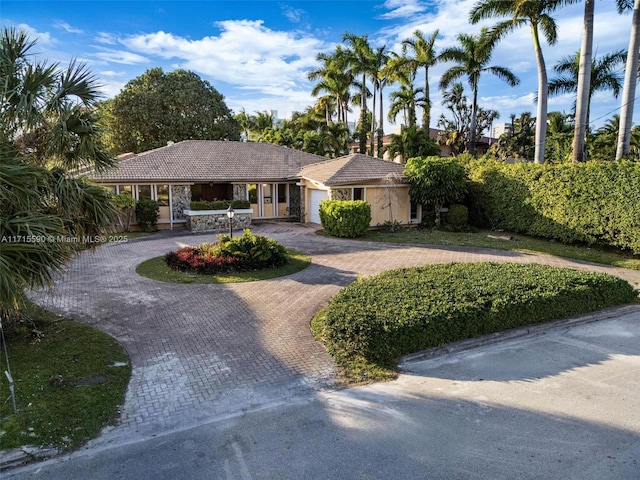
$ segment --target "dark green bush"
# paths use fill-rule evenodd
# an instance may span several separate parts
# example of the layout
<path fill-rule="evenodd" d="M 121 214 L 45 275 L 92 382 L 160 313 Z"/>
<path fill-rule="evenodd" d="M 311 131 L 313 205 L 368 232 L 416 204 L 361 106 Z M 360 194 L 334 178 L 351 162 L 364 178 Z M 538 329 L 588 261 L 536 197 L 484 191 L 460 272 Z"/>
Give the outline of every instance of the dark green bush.
<path fill-rule="evenodd" d="M 265 236 L 253 235 L 249 229 L 245 229 L 243 236 L 232 238 L 226 235 L 219 235 L 217 247 L 221 256 L 240 258 L 247 269 L 251 270 L 255 269 L 272 268 L 280 267 L 287 263 L 286 253 L 286 249 L 275 240 Z"/>
<path fill-rule="evenodd" d="M 488 161 L 470 163 L 467 167 L 471 181 L 469 200 L 473 221 L 485 223 L 493 227 L 561 241 L 565 243 L 579 242 L 612 246 L 640 253 L 640 164 L 628 161 L 599 163 L 592 162 L 580 164 L 540 165 L 526 163 L 509 165 Z"/>
<path fill-rule="evenodd" d="M 354 201 L 328 200 L 323 200 L 320 205 L 320 219 L 323 227 L 329 235 L 340 237 L 353 238 L 363 235 L 369 229 L 371 221 L 371 209 L 369 204 L 365 201 L 360 200 Z"/>
<path fill-rule="evenodd" d="M 159 213 L 159 206 L 157 201 L 146 199 L 142 199 L 137 202 L 135 211 L 138 224 L 142 226 L 146 231 L 150 231 L 154 229 L 158 219 Z"/>
<path fill-rule="evenodd" d="M 203 210 L 224 210 L 228 209 L 230 203 L 233 209 L 246 209 L 250 208 L 251 203 L 247 200 L 234 200 L 230 201 L 226 200 L 210 201 L 206 201 L 202 200 L 200 201 L 192 201 L 190 204 L 190 210 L 198 211 Z"/>
<path fill-rule="evenodd" d="M 469 217 L 467 207 L 461 204 L 454 204 L 449 207 L 447 215 L 447 223 L 453 230 L 458 231 L 462 231 L 466 229 L 468 225 L 468 221 Z"/>
<path fill-rule="evenodd" d="M 637 301 L 638 294 L 628 282 L 605 274 L 582 272 L 533 264 L 504 264 L 492 263 L 458 264 L 454 263 L 390 271 L 354 282 L 332 298 L 322 318 L 323 325 L 314 327 L 320 331 L 330 353 L 340 362 L 357 356 L 378 364 L 388 364 L 403 355 L 452 342 L 530 324 L 563 318 L 612 306 Z"/>

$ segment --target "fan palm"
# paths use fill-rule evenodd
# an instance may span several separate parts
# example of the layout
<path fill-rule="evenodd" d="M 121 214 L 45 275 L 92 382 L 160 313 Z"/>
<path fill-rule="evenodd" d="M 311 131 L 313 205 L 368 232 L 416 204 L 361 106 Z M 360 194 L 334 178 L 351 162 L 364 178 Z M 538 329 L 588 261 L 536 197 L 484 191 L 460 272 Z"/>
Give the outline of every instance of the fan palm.
<path fill-rule="evenodd" d="M 482 74 L 486 72 L 497 76 L 511 86 L 519 85 L 519 80 L 508 68 L 500 66 L 488 66 L 498 37 L 494 35 L 484 27 L 478 35 L 458 34 L 457 39 L 460 45 L 448 48 L 441 52 L 440 57 L 443 61 L 451 61 L 457 64 L 444 72 L 441 78 L 440 85 L 441 89 L 445 89 L 461 77 L 466 76 L 472 91 L 472 110 L 471 117 L 469 150 L 471 154 L 475 155 L 477 115 L 478 106 L 477 102 L 479 81 Z"/>
<path fill-rule="evenodd" d="M 52 282 L 52 273 L 61 268 L 80 244 L 79 239 L 97 236 L 110 222 L 114 213 L 105 190 L 69 173 L 82 168 L 106 169 L 113 163 L 100 141 L 93 107 L 99 96 L 95 79 L 85 67 L 72 62 L 66 70 L 32 58 L 31 51 L 36 44 L 22 31 L 4 28 L 0 42 L 0 87 L 2 94 L 0 105 L 0 235 L 3 243 L 0 249 L 0 308 L 5 314 L 15 312 L 26 289 L 46 285 Z"/>

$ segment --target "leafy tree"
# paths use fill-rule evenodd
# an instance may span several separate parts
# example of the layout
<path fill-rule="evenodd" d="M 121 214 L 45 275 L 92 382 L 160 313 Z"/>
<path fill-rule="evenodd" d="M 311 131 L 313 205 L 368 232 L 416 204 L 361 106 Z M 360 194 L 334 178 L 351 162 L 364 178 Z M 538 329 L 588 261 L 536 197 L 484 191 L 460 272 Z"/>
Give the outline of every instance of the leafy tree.
<path fill-rule="evenodd" d="M 401 135 L 391 134 L 391 142 L 386 148 L 393 158 L 400 154 L 403 159 L 420 156 L 432 156 L 440 154 L 440 149 L 435 141 L 425 136 L 424 133 L 415 126 L 410 126 L 403 129 Z"/>
<path fill-rule="evenodd" d="M 498 142 L 491 147 L 490 152 L 497 158 L 504 161 L 512 159 L 530 161 L 534 160 L 534 151 L 531 146 L 534 144 L 535 132 L 535 119 L 531 116 L 530 112 L 523 112 L 518 119 L 512 118 L 512 125 L 510 131 L 504 134 L 499 138 Z"/>
<path fill-rule="evenodd" d="M 350 88 L 354 81 L 353 72 L 347 67 L 348 59 L 341 45 L 338 45 L 334 54 L 319 53 L 316 58 L 322 65 L 308 73 L 308 80 L 319 82 L 313 88 L 311 94 L 317 96 L 322 92 L 335 98 L 335 102 L 337 114 L 337 120 L 347 125 L 348 121 L 349 104 L 351 99 Z"/>
<path fill-rule="evenodd" d="M 573 126 L 570 120 L 574 117 L 571 115 L 567 115 L 561 112 L 549 112 L 548 117 L 548 122 L 547 137 L 545 145 L 545 157 L 548 162 L 553 163 L 564 163 L 571 159 L 572 155 L 572 138 Z"/>
<path fill-rule="evenodd" d="M 549 45 L 554 45 L 557 41 L 558 28 L 555 20 L 550 14 L 561 6 L 572 2 L 568 0 L 482 0 L 472 10 L 470 16 L 471 22 L 475 24 L 483 19 L 495 17 L 512 17 L 497 24 L 494 28 L 494 32 L 500 36 L 507 34 L 520 27 L 528 25 L 531 30 L 538 71 L 538 95 L 537 116 L 534 159 L 535 163 L 544 163 L 548 94 L 546 66 L 540 43 L 540 29 Z"/>
<path fill-rule="evenodd" d="M 51 284 L 53 276 L 82 244 L 81 238 L 98 236 L 111 221 L 114 212 L 106 190 L 71 174 L 68 170 L 88 167 L 102 171 L 113 163 L 102 145 L 93 108 L 98 97 L 97 81 L 84 65 L 72 61 L 66 69 L 35 58 L 31 52 L 36 44 L 25 32 L 4 28 L 0 42 L 0 158 L 0 313 L 14 322 L 26 290 Z"/>
<path fill-rule="evenodd" d="M 139 152 L 164 146 L 169 141 L 180 141 L 188 139 L 211 140 L 238 140 L 240 136 L 240 125 L 225 103 L 224 98 L 211 84 L 190 71 L 180 70 L 166 73 L 160 68 L 153 68 L 127 83 L 121 92 L 112 99 L 105 102 L 102 108 L 106 115 L 107 139 L 114 153 Z"/>
<path fill-rule="evenodd" d="M 445 89 L 461 76 L 466 76 L 472 91 L 471 119 L 470 128 L 469 151 L 474 156 L 477 133 L 476 127 L 478 115 L 478 105 L 477 101 L 479 81 L 482 73 L 490 73 L 505 81 L 510 87 L 519 84 L 519 79 L 507 68 L 499 66 L 488 66 L 498 37 L 484 27 L 478 35 L 458 34 L 457 39 L 460 45 L 448 48 L 441 52 L 440 57 L 443 61 L 451 61 L 456 64 L 444 72 L 441 78 L 440 87 Z"/>
<path fill-rule="evenodd" d="M 436 225 L 440 225 L 440 211 L 446 203 L 462 201 L 467 190 L 467 176 L 465 168 L 454 158 L 432 157 L 415 157 L 408 160 L 405 167 L 404 174 L 410 185 L 410 196 L 413 201 L 425 205 L 433 206 L 436 217 Z"/>
<path fill-rule="evenodd" d="M 447 146 L 450 150 L 452 155 L 456 156 L 464 151 L 469 143 L 471 135 L 471 109 L 467 102 L 467 98 L 464 94 L 464 89 L 462 83 L 455 83 L 451 88 L 443 93 L 443 99 L 442 104 L 451 112 L 451 118 L 447 118 L 443 113 L 438 121 L 438 126 L 442 128 L 442 132 L 438 134 L 438 144 Z M 485 110 L 480 107 L 477 108 L 476 133 L 476 138 L 481 137 L 484 131 L 488 129 L 495 119 L 499 117 L 499 112 L 492 110 Z"/>

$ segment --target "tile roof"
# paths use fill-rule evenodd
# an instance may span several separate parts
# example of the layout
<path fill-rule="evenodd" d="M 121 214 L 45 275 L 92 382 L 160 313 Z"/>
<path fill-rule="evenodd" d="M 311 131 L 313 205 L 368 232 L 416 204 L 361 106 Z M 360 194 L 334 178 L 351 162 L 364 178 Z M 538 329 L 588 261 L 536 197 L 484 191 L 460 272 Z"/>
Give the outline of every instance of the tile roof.
<path fill-rule="evenodd" d="M 117 166 L 105 173 L 92 173 L 88 176 L 95 181 L 210 181 L 216 182 L 247 181 L 259 182 L 264 181 L 273 181 L 294 178 L 301 167 L 323 161 L 323 157 L 267 143 L 252 143 L 225 141 L 187 140 L 125 158 L 118 162 Z"/>
<path fill-rule="evenodd" d="M 404 165 L 362 154 L 356 153 L 315 164 L 306 166 L 301 169 L 298 176 L 321 182 L 327 185 L 331 185 L 350 184 L 382 180 L 390 175 L 403 178 Z"/>

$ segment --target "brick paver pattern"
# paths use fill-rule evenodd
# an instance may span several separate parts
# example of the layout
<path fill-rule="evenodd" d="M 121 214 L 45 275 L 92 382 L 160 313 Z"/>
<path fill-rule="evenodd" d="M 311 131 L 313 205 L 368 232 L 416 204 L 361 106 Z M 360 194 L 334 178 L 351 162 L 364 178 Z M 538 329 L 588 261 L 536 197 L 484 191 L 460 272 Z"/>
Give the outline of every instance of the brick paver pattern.
<path fill-rule="evenodd" d="M 216 235 L 193 235 L 183 231 L 157 234 L 149 238 L 111 244 L 78 255 L 49 291 L 33 292 L 32 298 L 46 308 L 105 331 L 117 339 L 127 349 L 133 368 L 131 380 L 118 424 L 104 432 L 93 444 L 147 437 L 189 427 L 203 422 L 280 402 L 288 402 L 333 385 L 335 366 L 323 347 L 313 339 L 309 327 L 310 319 L 338 290 L 362 275 L 370 275 L 389 269 L 434 263 L 482 261 L 533 262 L 586 270 L 607 272 L 629 280 L 637 288 L 640 284 L 640 272 L 541 255 L 473 248 L 432 246 L 407 246 L 335 239 L 318 236 L 311 225 L 266 223 L 253 226 L 254 233 L 269 235 L 288 247 L 309 253 L 314 261 L 310 267 L 290 276 L 264 281 L 223 285 L 179 284 L 159 282 L 136 275 L 135 268 L 141 261 L 167 253 L 183 245 L 215 241 Z"/>

